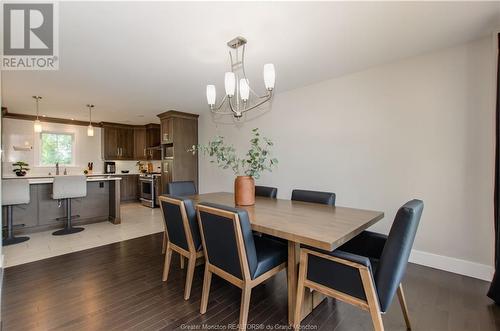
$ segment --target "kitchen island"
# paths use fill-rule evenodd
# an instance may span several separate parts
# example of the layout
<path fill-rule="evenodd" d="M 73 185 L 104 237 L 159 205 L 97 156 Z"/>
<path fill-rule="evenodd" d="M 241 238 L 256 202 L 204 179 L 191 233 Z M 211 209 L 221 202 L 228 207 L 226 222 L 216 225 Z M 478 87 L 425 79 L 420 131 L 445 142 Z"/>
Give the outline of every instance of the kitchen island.
<path fill-rule="evenodd" d="M 65 221 L 65 206 L 64 202 L 61 203 L 57 200 L 52 199 L 52 184 L 55 177 L 39 177 L 35 178 L 26 178 L 30 184 L 30 203 L 26 205 L 13 206 L 13 220 L 16 233 L 29 233 L 62 228 Z M 120 224 L 120 177 L 100 176 L 87 177 L 87 197 L 72 199 L 72 215 L 79 215 L 79 217 L 73 220 L 73 225 L 79 225 L 105 221 L 108 221 L 114 224 Z M 5 178 L 2 180 L 19 180 L 19 178 Z"/>

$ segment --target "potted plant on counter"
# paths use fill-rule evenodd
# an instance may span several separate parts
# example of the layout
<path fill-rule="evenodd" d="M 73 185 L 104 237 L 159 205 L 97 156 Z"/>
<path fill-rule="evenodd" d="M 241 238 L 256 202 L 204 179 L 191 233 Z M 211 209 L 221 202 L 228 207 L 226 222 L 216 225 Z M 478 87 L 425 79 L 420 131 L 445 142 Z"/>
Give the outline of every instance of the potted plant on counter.
<path fill-rule="evenodd" d="M 13 162 L 13 166 L 18 168 L 14 168 L 13 171 L 14 172 L 15 172 L 17 176 L 25 176 L 26 174 L 30 169 L 28 168 L 29 164 L 23 161 L 19 161 L 14 163 Z"/>
<path fill-rule="evenodd" d="M 273 142 L 269 139 L 260 135 L 258 127 L 252 130 L 253 137 L 250 141 L 250 148 L 244 157 L 238 157 L 236 150 L 232 145 L 225 144 L 223 136 L 216 136 L 206 145 L 194 145 L 190 151 L 194 153 L 198 151 L 212 158 L 211 163 L 216 163 L 220 168 L 225 169 L 231 168 L 236 176 L 234 187 L 235 199 L 236 205 L 247 206 L 255 204 L 255 183 L 254 179 L 258 179 L 263 171 L 272 171 L 272 169 L 278 162 L 277 158 L 272 158 L 271 153 L 271 149 Z"/>

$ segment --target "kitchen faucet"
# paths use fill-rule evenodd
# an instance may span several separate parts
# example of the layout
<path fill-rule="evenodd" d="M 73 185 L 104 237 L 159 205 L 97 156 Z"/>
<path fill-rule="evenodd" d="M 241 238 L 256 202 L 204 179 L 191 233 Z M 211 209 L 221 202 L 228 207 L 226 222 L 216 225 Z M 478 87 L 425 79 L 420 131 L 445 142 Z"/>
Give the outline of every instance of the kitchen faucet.
<path fill-rule="evenodd" d="M 56 165 L 56 175 L 59 175 L 59 162 L 56 162 L 55 167 Z"/>

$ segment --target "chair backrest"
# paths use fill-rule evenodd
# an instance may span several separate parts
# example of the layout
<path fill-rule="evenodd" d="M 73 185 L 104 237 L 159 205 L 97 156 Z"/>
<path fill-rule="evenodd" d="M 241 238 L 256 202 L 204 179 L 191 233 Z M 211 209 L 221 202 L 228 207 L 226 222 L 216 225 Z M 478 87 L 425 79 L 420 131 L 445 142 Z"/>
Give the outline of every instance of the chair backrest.
<path fill-rule="evenodd" d="M 276 199 L 278 189 L 274 187 L 260 186 L 255 186 L 255 196 L 258 196 L 271 198 Z"/>
<path fill-rule="evenodd" d="M 163 218 L 168 239 L 172 243 L 181 248 L 189 252 L 198 251 L 201 246 L 201 239 L 195 210 L 192 201 L 186 198 L 169 195 L 159 197 Z"/>
<path fill-rule="evenodd" d="M 202 238 L 207 259 L 209 263 L 240 279 L 251 279 L 257 268 L 257 255 L 252 231 L 247 212 L 242 209 L 238 209 L 211 203 L 200 203 L 197 208 Z"/>
<path fill-rule="evenodd" d="M 85 197 L 87 194 L 87 180 L 86 176 L 82 175 L 62 175 L 60 176 L 55 176 L 53 184 L 53 199 L 59 199 L 74 198 Z"/>
<path fill-rule="evenodd" d="M 9 205 L 26 204 L 30 202 L 30 185 L 27 179 L 11 179 L 7 180 L 2 180 L 2 205 Z"/>
<path fill-rule="evenodd" d="M 169 182 L 167 185 L 167 189 L 168 189 L 167 193 L 170 195 L 179 196 L 188 196 L 195 195 L 197 191 L 196 192 L 196 187 L 194 182 L 192 181 L 175 181 L 173 182 Z"/>
<path fill-rule="evenodd" d="M 405 273 L 409 257 L 413 244 L 421 216 L 423 209 L 423 201 L 414 199 L 408 202 L 399 209 L 396 215 L 382 252 L 378 266 L 376 270 L 374 278 L 382 311 L 385 312 L 389 306 Z"/>
<path fill-rule="evenodd" d="M 307 190 L 293 189 L 291 200 L 323 204 L 328 205 L 335 206 L 335 201 L 336 197 L 335 193 L 329 192 L 311 191 Z"/>

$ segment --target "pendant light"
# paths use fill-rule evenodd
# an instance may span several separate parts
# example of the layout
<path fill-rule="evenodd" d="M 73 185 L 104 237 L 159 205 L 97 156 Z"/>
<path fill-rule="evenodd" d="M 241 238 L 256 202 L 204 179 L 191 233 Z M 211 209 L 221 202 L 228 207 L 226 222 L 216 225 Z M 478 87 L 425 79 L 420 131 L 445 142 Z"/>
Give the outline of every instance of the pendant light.
<path fill-rule="evenodd" d="M 36 119 L 34 122 L 34 132 L 38 133 L 42 132 L 42 124 L 40 120 L 39 119 L 39 100 L 43 98 L 40 96 L 33 96 L 34 100 L 35 98 L 36 106 Z"/>
<path fill-rule="evenodd" d="M 89 125 L 87 129 L 87 136 L 91 137 L 94 136 L 94 129 L 92 125 L 91 114 L 92 110 L 94 107 L 94 105 L 92 104 L 87 104 L 86 106 L 88 107 L 89 113 Z"/>

